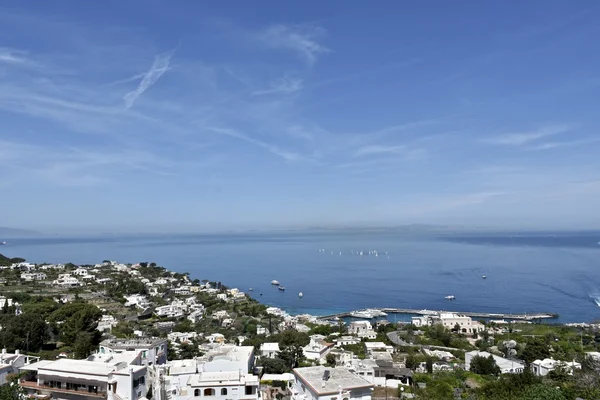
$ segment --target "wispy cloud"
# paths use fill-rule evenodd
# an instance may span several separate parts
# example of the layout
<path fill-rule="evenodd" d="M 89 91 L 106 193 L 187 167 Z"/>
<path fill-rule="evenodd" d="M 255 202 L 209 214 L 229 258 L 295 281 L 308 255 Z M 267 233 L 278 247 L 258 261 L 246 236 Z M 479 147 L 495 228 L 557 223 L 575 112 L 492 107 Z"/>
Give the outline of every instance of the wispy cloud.
<path fill-rule="evenodd" d="M 531 147 L 530 150 L 539 151 L 546 150 L 550 150 L 558 148 L 570 147 L 577 146 L 594 143 L 595 142 L 599 142 L 600 138 L 589 138 L 587 139 L 576 140 L 570 141 L 560 141 L 548 142 Z"/>
<path fill-rule="evenodd" d="M 169 69 L 170 61 L 173 55 L 173 50 L 156 56 L 154 61 L 149 70 L 144 75 L 137 88 L 125 94 L 124 98 L 126 109 L 131 108 L 136 100 L 140 96 L 159 80 Z"/>
<path fill-rule="evenodd" d="M 0 62 L 12 64 L 27 64 L 31 61 L 25 57 L 25 52 L 20 51 L 12 49 L 0 47 Z"/>
<path fill-rule="evenodd" d="M 407 152 L 407 147 L 403 145 L 394 145 L 390 146 L 378 145 L 372 145 L 368 146 L 365 146 L 357 150 L 355 154 L 357 156 L 382 155 L 380 154 L 403 154 Z"/>
<path fill-rule="evenodd" d="M 218 134 L 227 136 L 238 139 L 265 149 L 271 153 L 288 161 L 297 161 L 307 159 L 301 154 L 285 150 L 276 145 L 251 137 L 236 130 L 228 128 L 214 127 L 206 127 L 207 130 Z"/>
<path fill-rule="evenodd" d="M 325 31 L 321 28 L 309 26 L 274 25 L 263 31 L 260 37 L 264 43 L 271 47 L 293 51 L 307 63 L 311 67 L 317 60 L 318 56 L 331 51 L 316 40 L 323 35 Z"/>
<path fill-rule="evenodd" d="M 495 137 L 485 138 L 482 141 L 489 144 L 509 146 L 513 146 L 517 147 L 526 145 L 544 138 L 561 134 L 569 131 L 573 128 L 568 125 L 554 125 L 541 128 L 537 130 L 526 132 L 512 133 L 500 135 Z"/>
<path fill-rule="evenodd" d="M 289 94 L 302 90 L 302 79 L 289 77 L 286 76 L 271 83 L 269 88 L 253 92 L 252 94 L 256 96 L 260 95 L 281 94 Z"/>

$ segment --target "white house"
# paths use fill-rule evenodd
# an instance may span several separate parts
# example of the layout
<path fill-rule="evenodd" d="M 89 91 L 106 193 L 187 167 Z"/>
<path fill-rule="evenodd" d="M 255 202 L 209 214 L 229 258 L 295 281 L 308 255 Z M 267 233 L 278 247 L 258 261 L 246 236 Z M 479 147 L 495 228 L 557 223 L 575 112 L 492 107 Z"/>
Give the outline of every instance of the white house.
<path fill-rule="evenodd" d="M 378 336 L 377 335 L 369 321 L 354 321 L 350 323 L 348 329 L 348 333 L 354 335 L 358 336 L 359 338 L 374 339 Z"/>
<path fill-rule="evenodd" d="M 351 372 L 347 368 L 339 367 L 329 369 L 322 366 L 297 368 L 292 371 L 295 377 L 294 386 L 292 397 L 293 400 L 370 400 L 372 390 L 375 386 L 363 378 Z"/>
<path fill-rule="evenodd" d="M 0 356 L 0 385 L 4 385 L 8 383 L 7 379 L 8 375 L 15 374 L 19 374 L 19 369 L 34 362 L 39 361 L 39 357 L 34 357 L 26 355 L 21 354 L 19 350 L 17 350 L 13 353 L 8 353 L 6 349 L 2 349 Z"/>
<path fill-rule="evenodd" d="M 134 306 L 135 306 L 140 309 L 144 309 L 150 307 L 151 304 L 145 295 L 136 294 L 128 296 L 124 296 L 124 297 L 126 301 L 124 305 L 127 307 Z"/>
<path fill-rule="evenodd" d="M 574 361 L 570 362 L 563 361 L 559 360 L 555 360 L 552 358 L 548 358 L 543 360 L 536 360 L 531 363 L 530 367 L 533 373 L 537 376 L 546 376 L 550 372 L 558 368 L 563 368 L 568 374 L 572 375 L 574 369 L 581 369 L 581 364 Z"/>
<path fill-rule="evenodd" d="M 260 348 L 260 354 L 262 357 L 271 358 L 276 358 L 280 351 L 279 344 L 276 342 L 266 342 L 268 343 L 263 343 Z"/>
<path fill-rule="evenodd" d="M 249 346 L 221 345 L 214 349 L 209 351 L 199 359 L 203 362 L 203 371 L 208 372 L 231 371 L 246 373 L 252 373 L 254 368 L 255 363 L 254 346 Z"/>
<path fill-rule="evenodd" d="M 485 330 L 485 326 L 477 321 L 473 321 L 472 318 L 462 314 L 452 313 L 446 313 L 442 312 L 437 315 L 432 317 L 434 323 L 440 323 L 446 328 L 450 330 L 454 329 L 457 327 L 459 328 L 459 332 L 464 333 L 476 333 L 481 332 Z"/>
<path fill-rule="evenodd" d="M 366 342 L 364 343 L 367 354 L 371 355 L 376 352 L 386 352 L 390 354 L 392 354 L 394 350 L 393 346 L 389 345 L 384 344 L 386 343 L 380 342 Z"/>
<path fill-rule="evenodd" d="M 23 272 L 25 273 L 21 273 L 20 278 L 26 281 L 30 281 L 43 280 L 47 279 L 47 275 L 46 274 L 42 272 L 37 272 L 27 273 Z"/>
<path fill-rule="evenodd" d="M 59 274 L 57 279 L 52 282 L 53 285 L 67 287 L 74 287 L 81 286 L 81 284 L 78 279 L 72 276 L 68 273 L 64 273 L 66 274 Z"/>
<path fill-rule="evenodd" d="M 110 315 L 103 315 L 98 323 L 97 330 L 102 331 L 100 332 L 109 331 L 113 328 L 112 327 L 116 326 L 118 322 L 114 316 Z"/>
<path fill-rule="evenodd" d="M 177 318 L 182 317 L 186 314 L 185 313 L 186 310 L 182 307 L 178 305 L 174 305 L 173 304 L 164 306 L 158 307 L 156 307 L 155 312 L 157 316 L 164 317 Z"/>
<path fill-rule="evenodd" d="M 166 378 L 167 393 L 169 393 L 169 399 L 176 400 L 190 400 L 204 398 L 210 398 L 210 400 L 258 400 L 259 396 L 259 384 L 258 377 L 247 373 L 241 373 L 238 371 L 231 371 L 213 372 L 203 371 L 190 376 L 183 382 L 181 380 Z"/>
<path fill-rule="evenodd" d="M 310 338 L 310 342 L 307 346 L 303 347 L 303 352 L 304 356 L 307 360 L 311 360 L 319 362 L 324 362 L 327 355 L 331 350 L 334 344 L 324 341 L 325 337 L 321 335 L 312 335 Z"/>
<path fill-rule="evenodd" d="M 83 277 L 83 276 L 88 275 L 88 270 L 85 268 L 80 267 L 71 272 L 75 275 Z"/>
<path fill-rule="evenodd" d="M 355 345 L 361 343 L 361 339 L 358 338 L 353 336 L 342 336 L 335 340 L 336 344 L 337 347 L 349 345 Z"/>
<path fill-rule="evenodd" d="M 474 357 L 478 356 L 487 358 L 491 355 L 500 369 L 502 373 L 520 373 L 524 371 L 525 367 L 524 363 L 515 360 L 511 360 L 498 356 L 492 354 L 484 351 L 472 351 L 465 353 L 465 370 L 470 370 L 471 362 Z"/>
<path fill-rule="evenodd" d="M 141 364 L 146 366 L 153 365 L 161 365 L 167 363 L 168 343 L 167 339 L 155 338 L 140 338 L 136 339 L 108 339 L 101 342 L 99 348 L 99 355 L 108 354 L 120 354 L 124 352 L 134 351 L 141 353 Z"/>
<path fill-rule="evenodd" d="M 147 393 L 146 376 L 147 370 L 145 366 L 129 364 L 120 360 L 115 361 L 108 359 L 101 361 L 61 359 L 54 361 L 40 361 L 21 368 L 25 375 L 20 384 L 28 394 L 34 395 L 39 392 L 48 393 L 54 398 L 89 400 L 103 398 L 110 400 L 138 400 L 144 398 Z"/>
<path fill-rule="evenodd" d="M 224 343 L 225 339 L 225 336 L 222 334 L 218 333 L 214 333 L 210 335 L 205 338 L 210 342 L 208 343 Z"/>
<path fill-rule="evenodd" d="M 198 337 L 198 333 L 196 332 L 172 332 L 167 335 L 168 340 L 173 342 L 188 343 L 192 341 L 194 339 Z"/>

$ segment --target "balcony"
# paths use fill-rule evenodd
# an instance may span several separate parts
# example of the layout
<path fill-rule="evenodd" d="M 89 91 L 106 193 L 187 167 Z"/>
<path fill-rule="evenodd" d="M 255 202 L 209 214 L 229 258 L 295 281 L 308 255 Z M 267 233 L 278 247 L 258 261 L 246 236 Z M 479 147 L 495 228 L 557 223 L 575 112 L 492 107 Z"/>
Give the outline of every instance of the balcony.
<path fill-rule="evenodd" d="M 72 394 L 83 396 L 96 398 L 101 399 L 106 399 L 107 397 L 106 393 L 103 392 L 99 393 L 95 393 L 82 390 L 74 390 L 63 388 L 59 388 L 53 387 L 46 385 L 39 385 L 36 381 L 32 381 L 20 380 L 20 386 L 27 389 L 44 391 L 45 392 L 57 393 Z"/>

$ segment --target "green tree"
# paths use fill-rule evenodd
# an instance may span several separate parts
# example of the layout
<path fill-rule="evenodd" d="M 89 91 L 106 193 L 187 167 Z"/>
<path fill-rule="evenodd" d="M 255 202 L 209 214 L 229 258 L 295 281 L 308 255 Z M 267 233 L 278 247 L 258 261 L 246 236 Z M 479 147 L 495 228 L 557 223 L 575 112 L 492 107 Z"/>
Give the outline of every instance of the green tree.
<path fill-rule="evenodd" d="M 326 357 L 326 363 L 328 366 L 335 367 L 336 363 L 336 358 L 334 354 L 329 353 Z"/>
<path fill-rule="evenodd" d="M 492 355 L 486 357 L 480 356 L 476 356 L 472 358 L 470 367 L 470 371 L 482 375 L 497 375 L 501 373 L 500 369 L 497 365 Z"/>
<path fill-rule="evenodd" d="M 260 360 L 260 365 L 263 366 L 265 373 L 274 374 L 279 374 L 291 371 L 290 369 L 284 360 L 277 358 L 265 358 Z"/>
<path fill-rule="evenodd" d="M 95 339 L 95 335 L 91 334 L 92 333 L 82 331 L 77 334 L 75 340 L 73 344 L 73 348 L 76 358 L 81 359 L 86 358 L 95 351 L 96 347 Z"/>
<path fill-rule="evenodd" d="M 24 314 L 17 316 L 11 315 L 3 316 L 0 324 L 3 328 L 0 332 L 0 342 L 3 348 L 7 348 L 11 351 L 17 350 L 23 350 L 27 352 L 36 352 L 40 350 L 45 341 L 49 339 L 49 335 L 48 328 L 44 319 L 41 315 L 29 314 Z"/>
<path fill-rule="evenodd" d="M 550 356 L 549 346 L 545 342 L 541 340 L 536 338 L 527 342 L 524 347 L 520 353 L 520 357 L 528 364 L 538 359 L 542 360 Z"/>
<path fill-rule="evenodd" d="M 525 390 L 521 399 L 524 400 L 566 400 L 566 397 L 562 394 L 561 390 L 547 385 L 541 384 L 536 384 L 531 386 L 530 386 Z"/>
<path fill-rule="evenodd" d="M 94 344 L 98 344 L 101 336 L 100 332 L 96 330 L 99 320 L 102 314 L 100 310 L 95 306 L 82 302 L 73 302 L 65 305 L 56 311 L 52 313 L 48 319 L 56 324 L 57 329 L 60 333 L 60 339 L 69 345 L 73 345 L 79 332 L 86 332 L 92 334 Z"/>
<path fill-rule="evenodd" d="M 25 398 L 25 392 L 17 382 L 18 382 L 19 375 L 9 375 L 7 379 L 9 383 L 0 386 L 0 400 L 21 400 Z"/>

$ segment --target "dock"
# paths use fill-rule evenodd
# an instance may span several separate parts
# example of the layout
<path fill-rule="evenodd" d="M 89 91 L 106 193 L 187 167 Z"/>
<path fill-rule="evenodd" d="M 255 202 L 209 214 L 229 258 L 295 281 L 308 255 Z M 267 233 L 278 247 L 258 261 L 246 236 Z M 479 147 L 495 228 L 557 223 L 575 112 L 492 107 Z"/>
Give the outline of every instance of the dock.
<path fill-rule="evenodd" d="M 504 319 L 528 321 L 546 319 L 553 319 L 558 318 L 558 314 L 554 313 L 547 313 L 543 312 L 537 313 L 526 313 L 522 314 L 504 313 L 492 313 L 476 312 L 462 311 L 434 310 L 395 308 L 371 308 L 368 310 L 378 310 L 386 313 L 422 315 L 434 314 L 440 312 L 461 314 L 473 318 L 496 319 Z M 351 313 L 359 311 L 367 311 L 365 310 L 358 310 L 321 316 L 317 317 L 321 320 L 327 320 L 331 319 L 351 317 Z"/>

